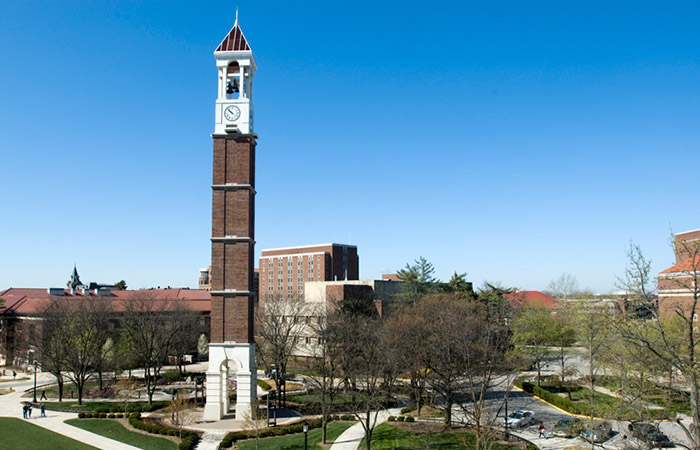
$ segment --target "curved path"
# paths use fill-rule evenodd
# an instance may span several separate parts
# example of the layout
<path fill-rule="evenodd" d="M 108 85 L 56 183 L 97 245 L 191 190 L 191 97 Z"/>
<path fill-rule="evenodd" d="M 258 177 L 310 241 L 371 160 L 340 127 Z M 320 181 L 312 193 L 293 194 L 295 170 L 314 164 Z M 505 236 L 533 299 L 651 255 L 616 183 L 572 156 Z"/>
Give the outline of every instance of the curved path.
<path fill-rule="evenodd" d="M 359 422 L 349 428 L 336 439 L 330 448 L 330 450 L 356 450 L 364 437 L 364 429 L 361 423 Z M 379 412 L 377 418 L 377 425 L 386 421 L 390 415 L 394 415 L 395 416 L 400 414 L 400 408 L 392 408 L 394 409 L 384 410 Z"/>

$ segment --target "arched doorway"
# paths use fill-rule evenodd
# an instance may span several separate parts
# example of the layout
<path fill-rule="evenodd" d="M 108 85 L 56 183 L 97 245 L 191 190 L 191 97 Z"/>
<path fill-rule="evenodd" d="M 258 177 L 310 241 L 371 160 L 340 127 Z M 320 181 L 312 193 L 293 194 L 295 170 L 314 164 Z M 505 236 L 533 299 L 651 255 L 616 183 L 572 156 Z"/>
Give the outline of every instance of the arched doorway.
<path fill-rule="evenodd" d="M 251 406 L 256 398 L 257 381 L 254 357 L 255 353 L 253 342 L 245 344 L 210 344 L 209 355 L 209 368 L 206 374 L 207 387 L 206 392 L 206 402 L 203 420 L 219 420 L 227 415 L 234 414 L 236 419 L 243 419 L 249 414 Z M 229 398 L 235 384 L 237 397 L 235 405 L 232 405 Z"/>

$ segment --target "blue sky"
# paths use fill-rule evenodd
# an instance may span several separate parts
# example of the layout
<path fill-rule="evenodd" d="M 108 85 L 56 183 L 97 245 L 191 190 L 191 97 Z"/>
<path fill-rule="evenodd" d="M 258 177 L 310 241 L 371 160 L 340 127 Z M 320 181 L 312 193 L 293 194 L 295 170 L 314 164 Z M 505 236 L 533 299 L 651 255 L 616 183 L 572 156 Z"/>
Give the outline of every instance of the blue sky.
<path fill-rule="evenodd" d="M 456 270 L 478 285 L 487 280 L 524 289 L 543 289 L 564 271 L 577 277 L 580 286 L 606 293 L 625 268 L 625 249 L 630 239 L 641 245 L 658 273 L 674 261 L 668 242 L 671 229 L 676 232 L 700 228 L 696 175 L 700 162 L 700 30 L 696 23 L 700 7 L 693 1 L 663 5 L 650 2 L 327 2 L 240 1 L 240 23 L 258 61 L 254 101 L 258 139 L 256 249 L 330 242 L 350 243 L 359 246 L 361 278 L 377 278 L 423 256 L 434 263 L 437 276 L 446 280 Z M 196 286 L 198 269 L 210 263 L 211 169 L 216 73 L 213 51 L 235 22 L 235 1 L 9 1 L 0 4 L 0 81 L 1 241 L 0 288 L 62 286 L 76 263 L 83 281 L 113 282 L 124 278 L 131 288 L 159 286 Z"/>

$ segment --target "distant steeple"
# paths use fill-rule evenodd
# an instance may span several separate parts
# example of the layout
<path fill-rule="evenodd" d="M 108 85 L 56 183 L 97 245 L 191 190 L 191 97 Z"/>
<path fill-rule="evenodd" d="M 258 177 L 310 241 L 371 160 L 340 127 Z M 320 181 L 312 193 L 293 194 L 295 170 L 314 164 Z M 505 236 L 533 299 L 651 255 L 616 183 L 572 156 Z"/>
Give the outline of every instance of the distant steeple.
<path fill-rule="evenodd" d="M 75 289 L 80 287 L 83 285 L 82 284 L 79 278 L 76 265 L 74 263 L 74 269 L 71 275 L 69 282 L 69 286 L 71 289 Z"/>

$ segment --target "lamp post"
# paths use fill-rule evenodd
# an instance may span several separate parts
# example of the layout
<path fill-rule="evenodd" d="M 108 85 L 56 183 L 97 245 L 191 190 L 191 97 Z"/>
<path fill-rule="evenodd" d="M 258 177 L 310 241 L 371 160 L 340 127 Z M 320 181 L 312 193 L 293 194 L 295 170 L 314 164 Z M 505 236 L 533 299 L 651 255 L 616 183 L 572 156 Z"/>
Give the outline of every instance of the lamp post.
<path fill-rule="evenodd" d="M 37 362 L 35 358 L 34 365 L 34 384 L 33 399 L 33 403 L 36 403 L 37 401 L 36 395 L 37 385 Z"/>
<path fill-rule="evenodd" d="M 510 440 L 509 439 L 508 430 L 508 401 L 509 391 L 506 392 L 505 401 L 505 431 L 504 436 L 506 441 Z"/>
<path fill-rule="evenodd" d="M 304 433 L 304 449 L 307 450 L 308 450 L 307 441 L 308 443 L 307 439 L 309 428 L 309 426 L 307 422 L 305 421 L 303 424 L 302 429 Z"/>

